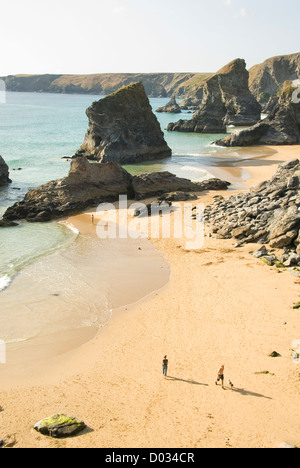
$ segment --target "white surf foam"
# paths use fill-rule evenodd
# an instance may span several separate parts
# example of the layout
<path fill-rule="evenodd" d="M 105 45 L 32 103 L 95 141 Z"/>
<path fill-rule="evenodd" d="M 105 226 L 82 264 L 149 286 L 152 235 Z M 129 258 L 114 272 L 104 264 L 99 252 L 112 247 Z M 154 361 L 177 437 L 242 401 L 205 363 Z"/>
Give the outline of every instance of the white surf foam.
<path fill-rule="evenodd" d="M 3 275 L 5 276 L 0 277 L 0 291 L 2 291 L 8 287 L 12 280 L 8 275 Z"/>

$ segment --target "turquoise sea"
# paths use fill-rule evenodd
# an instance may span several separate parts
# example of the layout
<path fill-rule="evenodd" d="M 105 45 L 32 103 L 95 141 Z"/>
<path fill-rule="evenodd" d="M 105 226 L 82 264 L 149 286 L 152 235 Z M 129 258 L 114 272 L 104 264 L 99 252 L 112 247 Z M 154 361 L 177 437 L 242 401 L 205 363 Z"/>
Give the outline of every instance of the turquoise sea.
<path fill-rule="evenodd" d="M 0 105 L 0 153 L 10 167 L 10 176 L 13 181 L 9 186 L 0 189 L 0 216 L 7 207 L 22 199 L 29 190 L 47 182 L 67 175 L 70 163 L 62 157 L 73 155 L 83 142 L 88 122 L 85 111 L 92 102 L 101 98 L 101 96 L 24 93 L 7 93 L 6 103 Z M 13 307 L 13 298 L 9 298 L 9 307 L 7 301 L 8 292 L 20 274 L 27 275 L 29 271 L 32 285 L 44 267 L 43 259 L 52 255 L 66 252 L 66 247 L 77 246 L 78 232 L 55 223 L 41 224 L 31 224 L 23 223 L 17 228 L 0 230 L 0 336 L 7 319 L 7 310 Z M 173 153 L 172 158 L 152 163 L 124 166 L 133 174 L 152 171 L 168 170 L 179 176 L 198 181 L 213 177 L 213 168 L 219 166 L 221 161 L 226 160 L 228 164 L 234 163 L 239 156 L 232 151 L 212 146 L 211 142 L 217 139 L 220 135 L 203 135 L 165 132 L 165 137 Z M 183 118 L 189 119 L 192 115 L 188 112 L 177 115 L 155 113 L 164 132 L 168 123 Z M 154 110 L 166 104 L 169 99 L 149 99 Z M 66 269 L 65 276 L 61 281 L 67 281 L 68 275 L 74 279 Z M 23 308 L 25 303 L 21 297 L 17 298 Z M 35 300 L 34 293 L 28 301 L 33 304 Z M 80 282 L 76 279 L 76 288 L 80 291 Z M 52 292 L 58 286 L 53 284 Z M 52 272 L 53 282 L 56 275 Z M 103 305 L 106 299 L 103 295 Z"/>

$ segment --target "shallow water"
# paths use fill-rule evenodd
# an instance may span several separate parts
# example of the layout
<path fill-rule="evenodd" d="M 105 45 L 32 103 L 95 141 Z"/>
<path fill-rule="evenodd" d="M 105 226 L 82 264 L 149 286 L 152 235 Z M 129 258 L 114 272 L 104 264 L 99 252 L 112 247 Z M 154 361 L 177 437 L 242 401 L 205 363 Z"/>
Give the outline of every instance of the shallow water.
<path fill-rule="evenodd" d="M 136 255 L 136 243 L 101 243 L 97 240 L 79 235 L 76 231 L 55 223 L 39 224 L 22 223 L 18 228 L 0 230 L 0 339 L 10 342 L 24 340 L 54 331 L 93 325 L 102 326 L 109 318 L 111 309 L 124 301 L 129 303 L 144 296 L 167 281 L 163 273 L 167 268 L 165 260 L 144 240 L 143 254 Z M 70 163 L 63 156 L 72 156 L 83 141 L 88 122 L 85 111 L 88 106 L 101 96 L 41 94 L 29 93 L 7 93 L 6 103 L 0 105 L 0 153 L 9 165 L 12 184 L 0 189 L 0 215 L 12 204 L 23 199 L 27 191 L 49 181 L 67 176 Z M 133 174 L 151 171 L 169 170 L 179 176 L 199 181 L 214 176 L 212 168 L 219 166 L 221 161 L 232 165 L 241 158 L 240 154 L 228 149 L 213 147 L 210 143 L 223 135 L 206 135 L 165 132 L 166 141 L 172 149 L 172 157 L 162 161 L 124 166 Z M 168 123 L 183 118 L 191 118 L 192 114 L 156 114 L 163 130 L 167 127 Z M 154 110 L 166 103 L 169 99 L 150 99 Z M 118 291 L 112 291 L 117 281 Z M 124 271 L 130 271 L 130 275 L 124 275 Z"/>

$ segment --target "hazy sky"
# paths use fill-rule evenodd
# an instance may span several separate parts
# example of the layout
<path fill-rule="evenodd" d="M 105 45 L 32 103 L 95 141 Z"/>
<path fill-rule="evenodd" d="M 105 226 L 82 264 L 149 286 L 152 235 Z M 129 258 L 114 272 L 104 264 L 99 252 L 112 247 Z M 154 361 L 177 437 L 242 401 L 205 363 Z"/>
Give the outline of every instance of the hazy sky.
<path fill-rule="evenodd" d="M 43 73 L 85 74 L 111 72 L 214 72 L 235 58 L 244 58 L 249 67 L 275 55 L 295 53 L 300 51 L 300 0 L 84 0 L 2 0 L 0 9 L 2 42 L 0 66 L 0 76 L 21 73 L 35 74 Z"/>

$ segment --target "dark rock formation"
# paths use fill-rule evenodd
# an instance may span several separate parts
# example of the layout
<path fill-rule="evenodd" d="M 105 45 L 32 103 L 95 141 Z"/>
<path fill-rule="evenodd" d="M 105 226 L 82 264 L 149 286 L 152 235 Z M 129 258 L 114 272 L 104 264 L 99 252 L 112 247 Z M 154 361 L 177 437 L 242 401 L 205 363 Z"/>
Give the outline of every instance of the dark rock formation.
<path fill-rule="evenodd" d="M 205 209 L 205 219 L 211 233 L 220 238 L 235 238 L 240 243 L 257 243 L 268 244 L 273 248 L 281 249 L 287 247 L 296 250 L 299 255 L 300 253 L 300 162 L 298 159 L 280 165 L 274 177 L 270 180 L 264 182 L 250 192 L 232 196 L 227 199 L 217 199 L 214 204 Z"/>
<path fill-rule="evenodd" d="M 89 119 L 89 126 L 83 143 L 80 149 L 75 156 L 85 156 L 89 159 L 96 160 L 102 162 L 109 162 L 113 161 L 122 164 L 133 163 L 166 158 L 171 156 L 171 149 L 168 147 L 158 121 L 153 113 L 142 83 L 136 83 L 123 88 L 101 100 L 95 102 L 88 108 L 86 112 Z"/>
<path fill-rule="evenodd" d="M 264 63 L 253 66 L 249 71 L 249 84 L 250 90 L 259 101 L 265 97 L 277 96 L 277 94 L 282 88 L 285 81 L 292 81 L 298 79 L 300 75 L 300 53 L 283 56 L 279 56 L 267 59 Z"/>
<path fill-rule="evenodd" d="M 293 89 L 290 83 L 285 86 L 281 96 L 275 108 L 266 119 L 262 120 L 254 126 L 237 133 L 231 135 L 223 139 L 215 143 L 220 146 L 233 147 L 257 145 L 292 145 L 300 142 L 300 104 L 295 104 L 292 100 Z"/>
<path fill-rule="evenodd" d="M 5 185 L 8 183 L 12 182 L 11 181 L 9 178 L 9 169 L 3 158 L 0 155 L 0 186 Z"/>
<path fill-rule="evenodd" d="M 200 192 L 206 190 L 226 190 L 230 184 L 217 179 L 213 179 L 198 183 L 194 183 L 186 179 L 179 178 L 169 172 L 146 174 L 133 177 L 117 163 L 91 163 L 85 158 L 76 158 L 71 163 L 71 168 L 69 174 L 66 178 L 51 182 L 28 192 L 24 200 L 7 209 L 3 218 L 3 226 L 12 221 L 25 219 L 30 222 L 43 222 L 69 215 L 78 213 L 92 206 L 96 206 L 100 203 L 118 201 L 120 195 L 127 195 L 130 200 L 135 198 L 139 200 L 149 197 L 162 195 L 171 192 Z"/>
<path fill-rule="evenodd" d="M 238 59 L 232 62 L 211 77 L 203 81 L 201 85 L 202 91 L 202 101 L 198 110 L 189 121 L 180 120 L 179 122 L 169 124 L 168 131 L 177 131 L 203 133 L 226 133 L 226 125 L 246 126 L 256 124 L 260 119 L 261 107 L 249 90 L 248 83 L 249 75 L 246 69 L 246 64 L 244 60 Z"/>
<path fill-rule="evenodd" d="M 200 192 L 208 190 L 226 190 L 230 184 L 228 182 L 224 182 L 218 179 L 212 179 L 202 182 L 193 182 L 184 178 L 179 178 L 166 171 L 164 172 L 146 173 L 133 177 L 132 186 L 137 200 L 145 199 L 153 196 L 160 197 L 167 193 L 174 192 Z"/>
<path fill-rule="evenodd" d="M 20 219 L 25 219 L 32 222 L 42 222 L 79 212 L 91 206 L 107 201 L 114 201 L 118 199 L 119 195 L 132 195 L 132 189 L 131 184 L 132 176 L 120 166 L 116 163 L 95 164 L 91 163 L 85 158 L 77 158 L 71 162 L 71 168 L 69 174 L 66 178 L 50 182 L 27 193 L 24 200 L 7 209 L 3 218 L 6 221 L 12 221 Z"/>
<path fill-rule="evenodd" d="M 164 106 L 157 109 L 156 112 L 161 113 L 165 112 L 168 113 L 172 113 L 176 114 L 181 113 L 181 107 L 177 104 L 175 95 L 173 96 L 169 102 Z"/>

